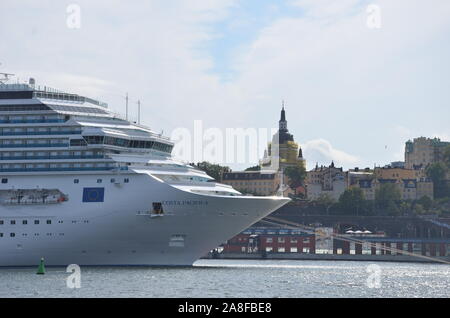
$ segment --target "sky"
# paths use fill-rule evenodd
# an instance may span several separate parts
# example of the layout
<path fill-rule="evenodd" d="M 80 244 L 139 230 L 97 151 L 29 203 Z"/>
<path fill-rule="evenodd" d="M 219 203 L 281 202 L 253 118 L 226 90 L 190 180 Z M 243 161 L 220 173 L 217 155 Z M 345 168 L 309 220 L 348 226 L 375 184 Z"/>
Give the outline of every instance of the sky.
<path fill-rule="evenodd" d="M 170 137 L 176 129 L 183 128 L 193 132 L 195 120 L 201 120 L 204 129 L 215 128 L 223 131 L 227 128 L 277 128 L 280 113 L 281 101 L 285 101 L 288 128 L 302 148 L 309 168 L 334 161 L 336 165 L 346 168 L 382 165 L 403 159 L 404 144 L 408 139 L 424 136 L 450 140 L 450 2 L 446 0 L 288 0 L 284 1 L 240 0 L 102 1 L 0 0 L 0 72 L 14 73 L 21 82 L 33 76 L 38 84 L 81 94 L 107 102 L 112 112 L 125 113 L 125 93 L 130 95 L 130 117 L 137 118 L 137 100 L 142 101 L 141 122 Z M 379 9 L 379 28 L 368 28 L 368 6 L 375 4 Z M 257 163 L 250 161 L 245 163 L 223 162 L 238 170 Z"/>

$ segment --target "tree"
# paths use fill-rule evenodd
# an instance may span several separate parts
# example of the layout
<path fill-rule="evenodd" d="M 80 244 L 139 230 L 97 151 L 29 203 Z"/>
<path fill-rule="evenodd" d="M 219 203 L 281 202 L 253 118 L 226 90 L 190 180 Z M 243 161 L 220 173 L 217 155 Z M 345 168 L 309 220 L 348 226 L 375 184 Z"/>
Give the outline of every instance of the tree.
<path fill-rule="evenodd" d="M 261 169 L 262 168 L 258 165 L 254 166 L 244 169 L 246 170 L 244 171 L 260 171 Z"/>
<path fill-rule="evenodd" d="M 326 215 L 329 215 L 329 210 L 332 206 L 336 204 L 336 201 L 327 194 L 322 193 L 319 196 L 315 201 L 315 202 L 317 205 L 318 206 L 326 210 Z"/>
<path fill-rule="evenodd" d="M 448 146 L 446 146 L 444 151 L 443 160 L 449 170 L 450 168 L 450 145 Z"/>
<path fill-rule="evenodd" d="M 288 178 L 288 182 L 287 182 L 291 189 L 294 189 L 295 194 L 296 194 L 296 190 L 298 187 L 303 185 L 307 175 L 305 167 L 302 165 L 298 165 L 294 166 L 289 166 L 285 168 L 284 169 L 284 175 Z"/>
<path fill-rule="evenodd" d="M 437 162 L 429 165 L 426 169 L 426 173 L 428 177 L 432 180 L 434 188 L 434 194 L 435 198 L 442 198 L 446 197 L 450 195 L 448 187 L 446 180 L 446 175 L 449 169 L 445 163 L 441 162 Z"/>
<path fill-rule="evenodd" d="M 422 196 L 418 201 L 417 199 L 417 203 L 423 206 L 424 209 L 428 211 L 432 207 L 433 201 L 432 203 L 432 199 L 427 196 Z"/>
<path fill-rule="evenodd" d="M 401 194 L 396 184 L 392 183 L 385 183 L 380 186 L 376 191 L 375 196 L 375 205 L 378 210 L 384 211 L 391 215 L 398 215 L 400 211 L 398 205 L 401 199 Z"/>
<path fill-rule="evenodd" d="M 425 210 L 423 206 L 420 204 L 415 204 L 413 210 L 414 214 L 417 215 L 425 214 Z"/>
<path fill-rule="evenodd" d="M 205 161 L 194 164 L 190 164 L 205 172 L 210 176 L 214 178 L 215 180 L 220 181 L 222 177 L 222 174 L 226 172 L 230 172 L 231 170 L 229 167 L 225 166 L 221 166 L 217 164 L 213 164 Z"/>
<path fill-rule="evenodd" d="M 339 209 L 342 214 L 355 215 L 360 215 L 360 212 L 364 211 L 367 205 L 365 201 L 363 191 L 359 188 L 354 187 L 346 190 L 344 192 L 339 199 Z"/>

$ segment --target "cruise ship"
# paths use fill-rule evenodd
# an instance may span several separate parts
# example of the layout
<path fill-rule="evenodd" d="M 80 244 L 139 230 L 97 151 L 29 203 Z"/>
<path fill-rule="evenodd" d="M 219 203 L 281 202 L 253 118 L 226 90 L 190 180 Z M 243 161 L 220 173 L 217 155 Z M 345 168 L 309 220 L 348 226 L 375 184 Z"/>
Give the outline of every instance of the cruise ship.
<path fill-rule="evenodd" d="M 107 104 L 87 97 L 36 85 L 31 78 L 26 84 L 0 82 L 0 266 L 35 266 L 44 257 L 46 265 L 63 266 L 71 264 L 99 266 L 189 266 L 208 252 L 288 202 L 288 197 L 255 197 L 243 195 L 231 187 L 217 182 L 204 172 L 173 158 L 171 154 L 174 142 L 142 125 L 130 121 L 108 110 Z"/>

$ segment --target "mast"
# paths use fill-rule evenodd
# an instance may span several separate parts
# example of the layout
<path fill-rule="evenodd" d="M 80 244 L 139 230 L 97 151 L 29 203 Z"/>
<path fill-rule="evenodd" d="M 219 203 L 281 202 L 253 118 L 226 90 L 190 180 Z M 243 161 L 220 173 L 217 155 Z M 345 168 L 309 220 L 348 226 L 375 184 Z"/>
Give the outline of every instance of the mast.
<path fill-rule="evenodd" d="M 137 103 L 138 105 L 138 124 L 140 124 L 140 112 L 141 104 L 139 99 Z"/>
<path fill-rule="evenodd" d="M 126 119 L 128 122 L 128 104 L 129 100 L 128 93 L 126 93 Z"/>

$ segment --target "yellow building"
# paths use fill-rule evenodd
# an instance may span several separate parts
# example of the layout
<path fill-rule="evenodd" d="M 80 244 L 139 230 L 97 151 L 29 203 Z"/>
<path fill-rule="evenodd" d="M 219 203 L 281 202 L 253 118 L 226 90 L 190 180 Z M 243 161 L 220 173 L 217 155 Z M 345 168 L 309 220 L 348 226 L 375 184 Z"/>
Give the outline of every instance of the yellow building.
<path fill-rule="evenodd" d="M 424 170 L 416 169 L 397 168 L 393 168 L 388 166 L 389 167 L 380 168 L 382 167 L 376 167 L 374 170 L 374 174 L 375 178 L 380 179 L 397 179 L 395 180 L 404 179 L 416 179 L 425 178 L 426 176 Z"/>
<path fill-rule="evenodd" d="M 377 167 L 373 170 L 366 169 L 365 171 L 360 170 L 356 171 L 349 171 L 349 186 L 359 187 L 363 191 L 364 197 L 368 200 L 375 200 L 376 195 L 376 191 L 383 183 L 392 183 L 396 185 L 401 195 L 401 200 L 416 200 L 426 196 L 433 199 L 434 195 L 433 188 L 433 184 L 430 179 L 426 177 L 424 170 L 418 169 L 394 168 L 389 166 L 387 167 Z"/>
<path fill-rule="evenodd" d="M 222 183 L 232 186 L 235 189 L 245 194 L 251 194 L 265 196 L 275 195 L 279 189 L 280 183 L 279 173 L 275 172 L 270 173 L 266 173 L 258 171 L 239 171 L 237 172 L 227 172 L 222 175 Z"/>
<path fill-rule="evenodd" d="M 447 146 L 450 146 L 450 142 L 444 142 L 437 138 L 429 139 L 431 138 L 419 137 L 421 138 L 416 138 L 412 141 L 410 140 L 406 142 L 405 147 L 405 167 L 409 169 L 425 169 L 427 165 L 438 162 L 442 161 L 443 159 L 444 152 Z"/>

